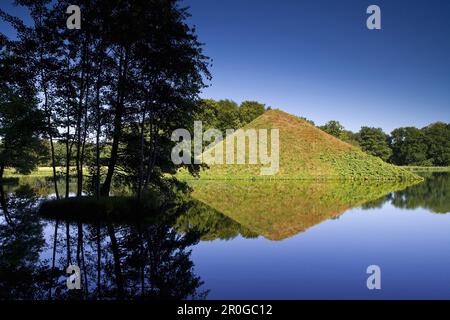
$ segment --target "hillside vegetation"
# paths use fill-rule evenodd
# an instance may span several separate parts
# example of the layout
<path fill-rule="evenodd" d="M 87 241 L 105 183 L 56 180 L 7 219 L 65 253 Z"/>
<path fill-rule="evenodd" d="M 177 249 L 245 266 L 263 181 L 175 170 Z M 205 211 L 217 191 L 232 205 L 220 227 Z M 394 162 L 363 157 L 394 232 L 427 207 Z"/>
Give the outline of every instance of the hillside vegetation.
<path fill-rule="evenodd" d="M 303 119 L 278 110 L 269 110 L 262 115 L 243 127 L 243 129 L 279 129 L 279 170 L 277 174 L 270 176 L 260 176 L 260 170 L 263 165 L 237 164 L 232 165 L 224 164 L 213 164 L 199 174 L 201 179 L 327 179 L 370 180 L 422 180 L 419 176 L 401 167 L 386 163 L 379 158 L 366 154 L 358 148 L 340 140 L 324 132 Z M 224 145 L 223 141 L 215 146 Z"/>

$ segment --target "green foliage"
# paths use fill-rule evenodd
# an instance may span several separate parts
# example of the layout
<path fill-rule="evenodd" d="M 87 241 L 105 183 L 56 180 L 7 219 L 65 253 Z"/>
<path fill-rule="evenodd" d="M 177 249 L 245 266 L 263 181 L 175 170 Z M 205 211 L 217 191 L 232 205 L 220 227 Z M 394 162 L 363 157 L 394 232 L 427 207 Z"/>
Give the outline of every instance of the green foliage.
<path fill-rule="evenodd" d="M 414 127 L 396 128 L 391 134 L 391 147 L 393 151 L 392 160 L 393 163 L 401 165 L 430 165 L 427 161 L 428 143 L 425 134 L 421 130 Z"/>
<path fill-rule="evenodd" d="M 241 122 L 242 124 L 246 124 L 249 123 L 255 119 L 263 114 L 266 110 L 266 109 L 265 105 L 255 101 L 243 101 L 240 106 L 239 111 Z"/>
<path fill-rule="evenodd" d="M 379 157 L 385 161 L 388 161 L 398 165 L 427 166 L 448 166 L 450 163 L 450 124 L 439 122 L 434 123 L 424 128 L 420 129 L 413 127 L 398 128 L 393 131 L 390 136 L 384 133 L 381 128 L 374 128 L 363 126 L 357 134 L 347 130 L 336 120 L 331 120 L 324 125 L 319 127 L 322 130 L 333 136 L 354 146 L 360 147 L 366 153 Z"/>
<path fill-rule="evenodd" d="M 33 90 L 27 79 L 24 79 L 24 71 L 20 69 L 22 65 L 17 65 L 15 61 L 11 61 L 10 53 L 6 47 L 0 50 L 0 179 L 3 178 L 4 168 L 13 168 L 18 172 L 22 174 L 26 174 L 32 171 L 45 154 L 46 149 L 42 147 L 42 142 L 39 137 L 44 127 L 43 114 L 38 110 L 37 103 L 33 95 Z M 10 70 L 12 68 L 18 68 L 14 71 Z"/>
<path fill-rule="evenodd" d="M 350 144 L 354 146 L 358 147 L 360 146 L 359 135 L 358 133 L 353 133 L 352 131 L 348 130 L 343 130 L 342 134 L 341 135 L 341 140 Z"/>
<path fill-rule="evenodd" d="M 413 127 L 408 127 L 395 129 L 391 134 L 391 146 L 393 153 L 391 160 L 394 164 L 413 166 L 450 166 L 450 124 L 437 122 L 421 129 Z"/>
<path fill-rule="evenodd" d="M 422 166 L 406 166 L 402 167 L 413 172 L 450 172 L 450 168 L 449 166 L 445 167 L 429 166 L 430 167 Z"/>
<path fill-rule="evenodd" d="M 7 57 L 9 67 L 1 70 L 2 84 L 16 82 L 31 84 L 32 90 L 25 90 L 44 113 L 46 127 L 43 133 L 47 142 L 52 156 L 40 162 L 51 166 L 66 165 L 66 197 L 69 197 L 70 167 L 75 167 L 77 190 L 76 194 L 80 198 L 85 188 L 84 181 L 94 181 L 96 193 L 106 196 L 110 194 L 113 179 L 125 170 L 139 194 L 150 185 L 164 180 L 164 174 L 174 172 L 177 166 L 169 159 L 171 146 L 170 135 L 174 129 L 188 127 L 193 121 L 199 94 L 211 77 L 209 72 L 210 60 L 202 51 L 203 44 L 198 41 L 195 29 L 186 22 L 189 16 L 188 10 L 177 1 L 141 0 L 118 1 L 100 0 L 81 0 L 77 2 L 86 23 L 76 32 L 65 28 L 67 17 L 64 13 L 68 5 L 67 0 L 47 1 L 31 1 L 21 0 L 16 2 L 26 8 L 30 18 L 26 25 L 20 18 L 15 18 L 0 10 L 0 18 L 11 25 L 17 34 L 12 40 L 0 34 L 0 46 L 10 46 Z M 20 160 L 32 166 L 33 160 L 24 156 Z M 58 177 L 54 174 L 56 195 Z M 89 173 L 89 179 L 83 178 Z M 123 150 L 131 153 L 122 154 Z"/>
<path fill-rule="evenodd" d="M 419 207 L 428 209 L 435 213 L 450 213 L 450 173 L 433 173 L 427 177 L 423 183 L 415 185 L 394 193 L 392 200 L 392 204 L 397 207 L 401 208 L 414 209 Z"/>
<path fill-rule="evenodd" d="M 254 238 L 258 236 L 250 230 L 242 226 L 234 220 L 203 203 L 192 198 L 188 203 L 186 212 L 179 216 L 176 222 L 176 229 L 185 233 L 191 232 L 193 231 L 199 234 L 202 240 L 207 241 L 218 239 L 229 240 L 241 235 L 246 238 Z"/>
<path fill-rule="evenodd" d="M 410 171 L 394 165 L 386 163 L 379 158 L 374 156 L 372 156 L 358 150 L 354 150 L 342 154 L 324 153 L 321 157 L 322 160 L 331 164 L 335 173 L 335 177 L 342 179 L 361 180 L 404 180 L 419 181 L 422 179 Z"/>
<path fill-rule="evenodd" d="M 236 102 L 227 99 L 223 100 L 204 99 L 199 102 L 200 107 L 195 118 L 195 120 L 204 122 L 203 123 L 205 130 L 212 128 L 218 129 L 224 132 L 228 129 L 232 129 L 236 130 L 249 123 L 261 115 L 267 110 L 265 105 L 255 101 L 244 101 L 239 106 Z"/>
<path fill-rule="evenodd" d="M 424 208 L 430 211 L 430 212 L 442 214 L 450 213 L 450 174 L 447 172 L 430 172 L 421 174 L 425 179 L 422 183 L 416 184 L 382 197 L 376 200 L 366 203 L 361 207 L 364 209 L 381 208 L 385 202 L 389 202 L 394 206 L 399 208 L 408 209 Z"/>
<path fill-rule="evenodd" d="M 217 121 L 218 126 L 216 128 L 220 130 L 233 129 L 239 129 L 242 125 L 238 104 L 235 102 L 227 99 L 225 100 L 220 100 L 215 104 Z"/>
<path fill-rule="evenodd" d="M 428 144 L 428 150 L 427 155 L 429 160 L 432 165 L 439 166 L 450 166 L 450 124 L 439 122 L 430 124 L 430 125 L 422 129 L 426 137 Z"/>
<path fill-rule="evenodd" d="M 359 146 L 358 134 L 353 133 L 352 131 L 346 130 L 345 129 L 343 125 L 338 121 L 334 120 L 330 120 L 332 121 L 328 121 L 325 125 L 317 127 L 327 133 L 337 138 L 350 144 L 355 146 Z"/>
<path fill-rule="evenodd" d="M 36 166 L 46 150 L 42 145 L 37 133 L 40 125 L 40 115 L 36 109 L 20 99 L 13 99 L 8 101 L 2 100 L 0 104 L 0 166 L 4 168 L 8 167 L 13 168 L 18 172 L 22 174 L 30 173 Z"/>
<path fill-rule="evenodd" d="M 359 144 L 362 150 L 371 155 L 376 156 L 386 161 L 391 157 L 392 151 L 388 144 L 388 137 L 381 128 L 362 127 L 359 133 Z"/>
<path fill-rule="evenodd" d="M 321 130 L 339 139 L 343 138 L 342 137 L 342 134 L 344 130 L 344 127 L 340 122 L 335 120 L 331 120 L 324 125 L 319 127 Z"/>

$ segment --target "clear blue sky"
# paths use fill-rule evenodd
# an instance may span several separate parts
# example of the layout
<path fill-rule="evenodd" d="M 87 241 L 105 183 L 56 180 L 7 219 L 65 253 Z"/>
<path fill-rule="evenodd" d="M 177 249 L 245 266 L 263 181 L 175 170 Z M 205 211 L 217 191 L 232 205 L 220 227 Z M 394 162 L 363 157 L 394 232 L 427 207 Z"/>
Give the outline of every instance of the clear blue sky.
<path fill-rule="evenodd" d="M 212 86 L 205 91 L 203 96 L 217 99 L 228 98 L 240 102 L 247 99 L 254 99 L 297 115 L 305 116 L 320 124 L 332 119 L 338 120 L 348 129 L 357 130 L 364 125 L 380 127 L 389 132 L 399 126 L 423 126 L 435 121 L 450 122 L 450 0 L 424 0 L 420 1 L 402 0 L 340 0 L 185 0 L 185 4 L 191 7 L 191 23 L 196 25 L 200 40 L 205 43 L 205 51 L 214 61 Z M 382 17 L 382 30 L 367 30 L 366 25 L 366 8 L 372 4 L 380 5 Z"/>
<path fill-rule="evenodd" d="M 421 127 L 435 121 L 450 122 L 450 1 L 446 0 L 339 0 L 184 0 L 182 4 L 190 6 L 191 17 L 189 22 L 196 25 L 200 40 L 205 43 L 205 53 L 213 59 L 211 87 L 205 90 L 202 96 L 218 99 L 228 98 L 240 102 L 247 99 L 259 101 L 294 114 L 304 116 L 320 124 L 332 119 L 338 120 L 348 129 L 357 130 L 364 125 L 381 127 L 388 132 L 398 126 L 414 126 Z M 382 30 L 369 31 L 366 27 L 366 8 L 372 4 L 380 5 L 382 15 Z M 15 15 L 24 16 L 23 10 L 14 8 L 9 0 L 0 0 L 0 7 Z M 0 30 L 7 33 L 12 32 L 1 22 Z"/>

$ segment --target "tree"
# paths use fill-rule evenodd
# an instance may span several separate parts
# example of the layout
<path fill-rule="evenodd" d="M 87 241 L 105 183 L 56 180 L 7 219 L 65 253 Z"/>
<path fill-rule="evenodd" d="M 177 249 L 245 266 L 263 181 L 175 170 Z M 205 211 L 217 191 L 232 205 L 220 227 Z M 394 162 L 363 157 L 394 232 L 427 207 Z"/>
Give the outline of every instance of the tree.
<path fill-rule="evenodd" d="M 227 129 L 239 129 L 242 125 L 239 107 L 237 103 L 231 100 L 226 99 L 224 100 L 219 100 L 215 106 L 218 108 L 218 112 L 216 113 L 218 126 L 217 129 L 224 131 Z"/>
<path fill-rule="evenodd" d="M 4 168 L 13 168 L 21 174 L 28 174 L 34 169 L 44 154 L 42 152 L 44 149 L 38 133 L 42 126 L 42 114 L 38 112 L 35 104 L 25 100 L 20 96 L 16 96 L 2 90 L 0 94 L 0 180 L 3 179 Z"/>
<path fill-rule="evenodd" d="M 171 147 L 170 134 L 174 129 L 191 127 L 198 104 L 198 94 L 205 85 L 204 81 L 210 79 L 209 60 L 202 52 L 202 45 L 197 39 L 194 28 L 187 25 L 186 20 L 189 14 L 176 0 L 132 0 L 128 1 L 86 0 L 77 1 L 86 22 L 80 30 L 69 30 L 66 26 L 66 9 L 71 3 L 66 0 L 49 1 L 45 0 L 18 0 L 17 3 L 29 8 L 31 23 L 26 25 L 20 20 L 0 11 L 0 17 L 11 24 L 17 32 L 15 57 L 26 58 L 30 67 L 28 76 L 36 87 L 35 97 L 46 118 L 46 137 L 50 142 L 52 153 L 52 164 L 55 169 L 57 159 L 54 148 L 62 143 L 65 147 L 66 193 L 68 198 L 71 171 L 74 164 L 76 173 L 77 197 L 82 195 L 86 173 L 84 169 L 88 165 L 96 196 L 109 195 L 113 179 L 118 171 L 133 170 L 134 184 L 139 195 L 153 183 L 160 183 L 168 172 L 174 172 L 177 167 L 166 158 Z M 133 150 L 134 154 L 122 154 L 121 150 Z M 128 161 L 132 157 L 136 166 L 131 167 Z M 56 174 L 54 170 L 55 189 L 57 194 Z"/>
<path fill-rule="evenodd" d="M 3 177 L 5 168 L 14 168 L 20 173 L 25 174 L 31 172 L 44 155 L 42 152 L 42 142 L 39 137 L 43 127 L 43 114 L 38 110 L 36 101 L 34 98 L 34 88 L 32 83 L 27 76 L 27 65 L 25 61 L 14 55 L 10 48 L 10 44 L 2 37 L 0 53 L 0 181 Z"/>
<path fill-rule="evenodd" d="M 242 102 L 239 108 L 240 119 L 242 124 L 246 124 L 249 123 L 261 115 L 266 111 L 266 109 L 265 105 L 260 103 L 256 101 L 245 101 L 243 102 Z"/>
<path fill-rule="evenodd" d="M 344 126 L 339 123 L 338 121 L 332 120 L 323 125 L 318 128 L 329 134 L 339 139 L 341 139 L 343 131 L 344 131 Z"/>
<path fill-rule="evenodd" d="M 360 133 L 355 133 L 349 130 L 343 130 L 342 134 L 341 135 L 341 139 L 346 142 L 354 146 L 360 147 L 359 134 Z"/>
<path fill-rule="evenodd" d="M 199 104 L 199 109 L 195 117 L 196 121 L 202 121 L 204 130 L 212 128 L 218 129 L 224 132 L 228 129 L 232 129 L 236 130 L 249 123 L 261 115 L 266 111 L 265 105 L 255 101 L 243 101 L 240 106 L 234 101 L 227 99 L 217 101 L 212 99 L 202 99 Z"/>
<path fill-rule="evenodd" d="M 139 122 L 140 145 L 138 155 L 140 162 L 138 169 L 138 194 L 149 187 L 152 181 L 159 181 L 164 172 L 173 172 L 176 166 L 167 161 L 165 168 L 158 166 L 158 159 L 166 158 L 169 153 L 161 154 L 171 146 L 170 135 L 173 130 L 182 127 L 187 127 L 192 124 L 199 92 L 205 86 L 203 80 L 211 78 L 208 71 L 209 59 L 203 55 L 201 45 L 198 41 L 194 29 L 188 26 L 185 21 L 188 15 L 186 9 L 179 8 L 178 1 L 150 1 L 136 0 L 114 4 L 111 11 L 111 1 L 101 0 L 99 6 L 109 8 L 103 12 L 114 13 L 108 19 L 110 47 L 116 54 L 112 70 L 117 82 L 112 86 L 113 90 L 109 104 L 113 120 L 111 124 L 111 151 L 106 176 L 101 189 L 102 195 L 108 195 L 111 187 L 112 177 L 116 170 L 117 165 L 128 165 L 120 159 L 119 146 L 124 132 L 130 122 Z"/>
<path fill-rule="evenodd" d="M 420 165 L 427 164 L 427 158 L 428 146 L 426 137 L 422 131 L 414 127 L 406 127 L 395 129 L 391 134 L 390 143 L 393 154 L 391 158 L 392 162 L 398 165 Z"/>
<path fill-rule="evenodd" d="M 446 166 L 450 165 L 450 125 L 442 122 L 436 122 L 422 129 L 422 131 L 426 137 L 428 145 L 428 151 L 427 156 L 434 165 L 439 166 Z"/>
<path fill-rule="evenodd" d="M 305 117 L 301 117 L 301 115 L 299 118 L 305 121 L 313 126 L 315 126 L 315 122 Z M 269 108 L 266 110 L 270 110 L 270 106 Z"/>
<path fill-rule="evenodd" d="M 386 161 L 391 157 L 392 151 L 389 146 L 388 141 L 388 137 L 381 128 L 362 127 L 359 132 L 359 143 L 362 150 L 371 155 L 376 156 Z"/>

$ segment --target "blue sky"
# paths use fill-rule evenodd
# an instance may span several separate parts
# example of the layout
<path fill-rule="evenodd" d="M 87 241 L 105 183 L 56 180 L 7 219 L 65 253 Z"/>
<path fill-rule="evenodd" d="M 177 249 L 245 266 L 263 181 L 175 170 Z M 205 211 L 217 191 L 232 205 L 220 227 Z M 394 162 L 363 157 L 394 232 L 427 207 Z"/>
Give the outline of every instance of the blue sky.
<path fill-rule="evenodd" d="M 211 87 L 205 90 L 201 96 L 215 99 L 256 100 L 294 114 L 304 116 L 321 125 L 332 118 L 338 120 L 348 129 L 357 130 L 364 125 L 380 127 L 389 132 L 396 127 L 405 126 L 421 127 L 435 121 L 450 122 L 450 0 L 391 0 L 387 1 L 375 0 L 183 0 L 182 4 L 190 7 L 191 17 L 188 23 L 196 25 L 199 38 L 205 45 L 205 53 L 213 59 Z M 366 25 L 366 8 L 372 4 L 380 5 L 382 17 L 382 30 L 367 30 Z M 24 11 L 11 6 L 9 0 L 0 0 L 0 7 L 15 15 L 24 16 Z M 6 25 L 0 22 L 0 29 L 7 34 L 11 32 Z"/>
<path fill-rule="evenodd" d="M 389 132 L 399 126 L 424 126 L 435 121 L 450 121 L 450 1 L 444 0 L 412 1 L 348 0 L 229 0 L 225 1 L 185 0 L 184 4 L 189 5 L 191 14 L 190 23 L 195 24 L 200 40 L 205 43 L 205 51 L 213 60 L 211 87 L 204 91 L 203 96 L 217 99 L 228 98 L 240 102 L 247 99 L 254 99 L 297 115 L 305 116 L 320 124 L 332 119 L 338 120 L 348 129 L 357 130 L 364 125 L 380 127 Z M 367 30 L 366 25 L 366 9 L 371 3 L 381 7 L 382 30 Z"/>

